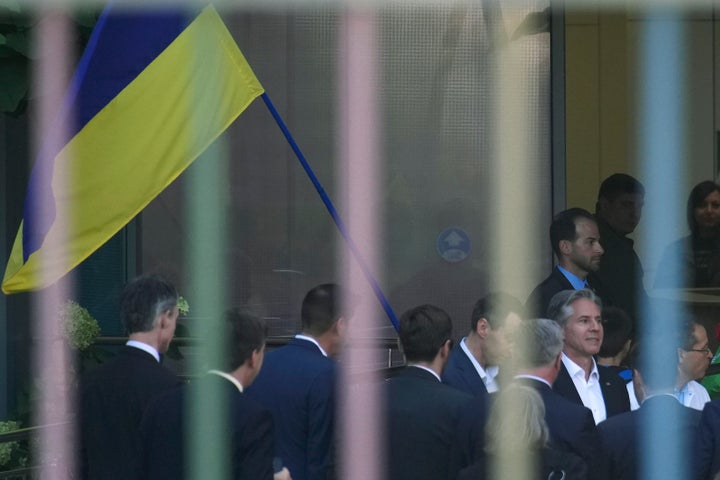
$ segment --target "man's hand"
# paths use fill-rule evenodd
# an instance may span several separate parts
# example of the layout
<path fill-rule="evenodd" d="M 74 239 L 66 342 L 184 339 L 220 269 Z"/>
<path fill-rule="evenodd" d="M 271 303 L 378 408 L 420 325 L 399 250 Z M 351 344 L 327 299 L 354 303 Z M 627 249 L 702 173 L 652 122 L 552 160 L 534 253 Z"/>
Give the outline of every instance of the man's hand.
<path fill-rule="evenodd" d="M 275 473 L 274 472 L 273 479 L 276 480 L 292 480 L 290 473 L 286 467 L 283 467 L 279 472 Z"/>

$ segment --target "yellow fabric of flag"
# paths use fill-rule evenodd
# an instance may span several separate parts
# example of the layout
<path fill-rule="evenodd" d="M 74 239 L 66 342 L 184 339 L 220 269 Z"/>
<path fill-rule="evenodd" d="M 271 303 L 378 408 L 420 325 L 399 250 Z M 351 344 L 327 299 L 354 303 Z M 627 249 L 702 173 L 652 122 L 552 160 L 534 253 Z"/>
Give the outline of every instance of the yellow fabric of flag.
<path fill-rule="evenodd" d="M 3 278 L 2 291 L 9 293 L 39 289 L 52 284 L 79 264 L 120 230 L 176 178 L 264 91 L 215 9 L 208 7 L 158 56 L 130 83 L 76 134 L 55 158 L 53 190 L 58 213 L 40 249 L 23 262 L 21 225 Z M 68 174 L 68 182 L 58 182 L 59 172 Z"/>

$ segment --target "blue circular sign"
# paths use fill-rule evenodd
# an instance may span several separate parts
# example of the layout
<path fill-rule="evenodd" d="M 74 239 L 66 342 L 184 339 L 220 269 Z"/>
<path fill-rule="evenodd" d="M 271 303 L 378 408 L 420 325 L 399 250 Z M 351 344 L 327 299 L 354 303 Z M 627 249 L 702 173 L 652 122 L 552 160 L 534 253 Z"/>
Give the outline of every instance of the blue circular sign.
<path fill-rule="evenodd" d="M 450 227 L 441 232 L 437 237 L 436 246 L 439 255 L 446 261 L 450 263 L 456 263 L 462 261 L 468 257 L 471 248 L 471 244 L 469 236 L 466 231 L 458 227 Z"/>

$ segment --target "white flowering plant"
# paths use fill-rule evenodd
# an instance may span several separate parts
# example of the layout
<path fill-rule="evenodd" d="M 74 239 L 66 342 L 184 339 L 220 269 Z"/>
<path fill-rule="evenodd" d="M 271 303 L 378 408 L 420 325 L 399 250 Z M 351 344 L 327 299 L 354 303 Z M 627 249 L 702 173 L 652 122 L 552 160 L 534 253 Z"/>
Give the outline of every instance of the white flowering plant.
<path fill-rule="evenodd" d="M 92 345 L 100 333 L 100 327 L 97 320 L 83 307 L 70 299 L 61 307 L 60 316 L 64 335 L 71 348 L 82 352 Z"/>

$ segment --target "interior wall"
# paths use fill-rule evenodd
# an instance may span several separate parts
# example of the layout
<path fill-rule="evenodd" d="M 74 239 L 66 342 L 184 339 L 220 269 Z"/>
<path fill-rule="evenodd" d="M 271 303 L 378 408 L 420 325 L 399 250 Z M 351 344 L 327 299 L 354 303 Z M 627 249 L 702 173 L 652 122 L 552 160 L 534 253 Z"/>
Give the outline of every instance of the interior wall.
<path fill-rule="evenodd" d="M 638 137 L 642 88 L 648 84 L 640 82 L 640 36 L 642 27 L 650 20 L 644 12 L 626 9 L 613 11 L 587 8 L 581 11 L 569 9 L 566 14 L 566 69 L 567 207 L 580 206 L 593 212 L 598 188 L 602 180 L 612 173 L 621 172 L 629 173 L 642 181 Z M 715 101 L 717 60 L 716 33 L 718 26 L 711 10 L 688 13 L 683 21 L 686 43 L 685 51 L 684 92 L 678 92 L 686 104 L 684 118 L 677 119 L 684 138 L 685 153 L 682 159 L 684 175 L 677 180 L 682 202 L 677 208 L 685 210 L 684 200 L 693 186 L 703 180 L 717 178 L 715 112 L 720 108 Z M 658 260 L 639 250 L 645 271 L 645 285 L 650 288 Z M 668 243 L 688 233 L 684 230 L 663 232 Z M 642 221 L 633 235 L 638 236 L 644 226 Z M 653 198 L 646 198 L 646 204 L 652 202 Z"/>

